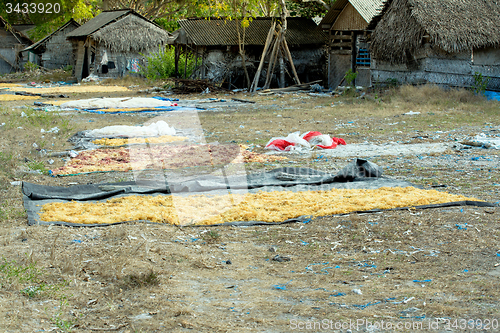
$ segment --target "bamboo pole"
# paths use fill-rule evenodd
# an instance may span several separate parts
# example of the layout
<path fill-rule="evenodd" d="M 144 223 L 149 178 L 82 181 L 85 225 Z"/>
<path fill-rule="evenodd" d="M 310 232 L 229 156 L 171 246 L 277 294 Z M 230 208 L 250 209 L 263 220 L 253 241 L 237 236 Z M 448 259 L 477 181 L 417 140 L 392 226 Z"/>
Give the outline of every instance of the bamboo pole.
<path fill-rule="evenodd" d="M 195 64 L 194 69 L 192 74 L 193 76 L 193 78 L 197 78 L 196 71 L 197 71 L 199 67 L 198 66 L 198 45 L 196 45 L 195 52 Z"/>
<path fill-rule="evenodd" d="M 279 86 L 280 88 L 284 88 L 285 86 L 285 68 L 284 57 L 282 48 L 280 48 L 279 53 L 279 61 L 280 79 Z"/>
<path fill-rule="evenodd" d="M 281 39 L 281 31 L 282 33 L 281 27 L 277 35 L 273 49 L 270 59 L 269 63 L 268 70 L 266 77 L 266 81 L 264 87 L 264 89 L 268 89 L 270 84 L 272 73 L 273 71 L 274 73 L 274 67 L 277 57 L 277 55 Z"/>
<path fill-rule="evenodd" d="M 188 48 L 186 43 L 185 52 L 184 50 L 185 58 L 185 62 L 184 75 L 184 79 L 188 78 L 187 77 L 187 72 L 188 56 Z"/>
<path fill-rule="evenodd" d="M 273 22 L 273 23 L 268 33 L 261 58 L 258 68 L 251 86 L 250 92 L 255 92 L 258 87 L 258 80 L 259 82 L 261 72 L 264 65 L 265 60 L 265 56 L 267 55 L 269 48 L 272 42 L 273 37 L 276 32 L 275 30 L 276 26 L 276 22 Z"/>
<path fill-rule="evenodd" d="M 283 45 L 291 65 L 292 71 L 294 75 L 295 80 L 297 84 L 300 84 L 300 81 L 297 74 L 290 51 L 287 44 L 286 39 L 283 39 Z"/>

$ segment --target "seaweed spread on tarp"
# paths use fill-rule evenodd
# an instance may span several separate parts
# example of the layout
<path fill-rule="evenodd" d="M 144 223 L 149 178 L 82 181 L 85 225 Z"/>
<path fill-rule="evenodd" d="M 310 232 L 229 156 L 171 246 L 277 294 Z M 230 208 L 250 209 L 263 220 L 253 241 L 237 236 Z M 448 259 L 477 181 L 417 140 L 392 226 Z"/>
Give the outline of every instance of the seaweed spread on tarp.
<path fill-rule="evenodd" d="M 191 179 L 182 179 L 168 180 L 163 183 L 157 183 L 144 181 L 138 182 L 127 182 L 100 184 L 79 185 L 68 187 L 60 187 L 23 183 L 22 189 L 24 204 L 27 211 L 29 224 L 53 224 L 73 226 L 103 226 L 131 222 L 151 222 L 142 220 L 102 224 L 70 223 L 66 222 L 48 222 L 40 220 L 39 214 L 42 206 L 47 203 L 73 201 L 101 202 L 111 198 L 117 198 L 132 195 L 169 195 L 173 192 L 177 195 L 216 194 L 227 193 L 228 189 L 232 193 L 246 192 L 255 193 L 259 191 L 290 191 L 295 192 L 337 189 L 376 189 L 382 187 L 419 187 L 409 182 L 382 177 L 380 168 L 373 163 L 357 159 L 335 175 L 312 169 L 288 167 L 280 168 L 268 172 L 251 174 L 244 176 L 217 177 L 209 176 L 198 177 Z M 279 222 L 247 221 L 228 222 L 214 225 L 238 225 L 242 226 L 257 225 L 268 225 L 309 221 L 312 216 L 301 216 Z M 420 209 L 464 205 L 487 206 L 497 206 L 486 202 L 474 201 L 460 201 L 447 203 L 416 206 L 411 208 Z M 384 210 L 378 209 L 374 209 L 363 212 L 379 212 Z M 410 207 L 402 207 L 388 210 L 408 209 Z"/>
<path fill-rule="evenodd" d="M 61 167 L 49 170 L 49 175 L 56 177 L 98 172 L 122 171 L 165 170 L 198 167 L 218 167 L 223 165 L 256 162 L 273 162 L 287 158 L 283 156 L 260 154 L 246 150 L 244 146 L 232 144 L 225 145 L 213 144 L 202 144 L 183 143 L 174 145 L 154 144 L 154 147 L 143 145 L 127 148 L 123 147 L 115 148 L 101 148 L 80 152 L 71 160 Z M 82 140 L 78 145 L 90 145 Z"/>

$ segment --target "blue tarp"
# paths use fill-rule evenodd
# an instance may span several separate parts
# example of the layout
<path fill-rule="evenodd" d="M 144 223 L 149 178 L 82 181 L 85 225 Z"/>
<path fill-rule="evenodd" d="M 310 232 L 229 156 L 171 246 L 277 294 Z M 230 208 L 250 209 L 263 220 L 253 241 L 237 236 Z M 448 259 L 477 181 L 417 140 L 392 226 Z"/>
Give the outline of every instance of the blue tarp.
<path fill-rule="evenodd" d="M 485 94 L 484 94 L 488 100 L 493 100 L 500 101 L 500 92 L 489 91 L 485 91 Z"/>

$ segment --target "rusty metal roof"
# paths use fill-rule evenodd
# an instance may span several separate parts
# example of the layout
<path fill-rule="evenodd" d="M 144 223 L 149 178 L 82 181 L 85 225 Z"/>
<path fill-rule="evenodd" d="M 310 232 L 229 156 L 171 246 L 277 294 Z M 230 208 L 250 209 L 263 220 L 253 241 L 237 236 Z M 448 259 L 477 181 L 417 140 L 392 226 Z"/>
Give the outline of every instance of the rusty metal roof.
<path fill-rule="evenodd" d="M 321 22 L 320 25 L 326 24 L 331 25 L 335 22 L 342 11 L 349 2 L 354 7 L 368 24 L 372 19 L 374 17 L 381 12 L 387 0 L 337 0 L 331 7 Z"/>
<path fill-rule="evenodd" d="M 190 43 L 201 46 L 213 46 L 238 45 L 237 24 L 242 24 L 238 21 L 213 18 L 208 19 L 202 18 L 190 19 L 179 20 L 180 27 L 185 31 Z M 286 40 L 289 45 L 305 45 L 324 44 L 326 41 L 326 35 L 318 29 L 316 24 L 312 19 L 300 18 L 287 18 L 287 25 Z M 245 45 L 264 45 L 270 28 L 272 23 L 273 18 L 256 18 L 251 21 L 249 26 L 245 32 Z"/>

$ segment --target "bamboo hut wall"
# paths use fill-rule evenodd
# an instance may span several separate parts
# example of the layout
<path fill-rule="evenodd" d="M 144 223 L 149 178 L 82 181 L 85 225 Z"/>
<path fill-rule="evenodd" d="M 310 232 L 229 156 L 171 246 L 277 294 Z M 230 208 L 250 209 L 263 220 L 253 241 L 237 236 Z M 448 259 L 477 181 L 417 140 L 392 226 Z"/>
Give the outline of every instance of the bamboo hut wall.
<path fill-rule="evenodd" d="M 67 28 L 57 32 L 46 42 L 45 51 L 41 57 L 41 62 L 42 66 L 48 69 L 52 69 L 63 68 L 73 62 L 73 48 L 70 42 L 67 40 L 65 35 L 76 28 L 75 26 L 71 25 L 67 27 Z"/>
<path fill-rule="evenodd" d="M 122 77 L 127 75 L 138 76 L 141 74 L 139 73 L 130 71 L 127 67 L 130 60 L 137 59 L 142 64 L 144 56 L 137 52 L 112 51 L 101 43 L 97 43 L 96 49 L 95 64 L 93 70 L 93 74 L 101 77 L 114 78 Z M 104 54 L 104 51 L 106 51 L 108 60 L 108 73 L 102 73 L 101 61 Z M 109 70 L 109 63 L 113 61 L 115 68 Z M 148 54 L 148 52 L 144 52 L 143 54 Z"/>
<path fill-rule="evenodd" d="M 348 3 L 339 16 L 333 25 L 332 30 L 364 30 L 368 24 L 352 5 L 352 4 Z"/>
<path fill-rule="evenodd" d="M 7 32 L 4 28 L 0 28 L 0 74 L 12 73 L 11 72 L 16 69 L 12 67 L 16 64 L 16 54 L 15 50 L 17 45 L 20 45 L 18 40 L 8 31 Z"/>

